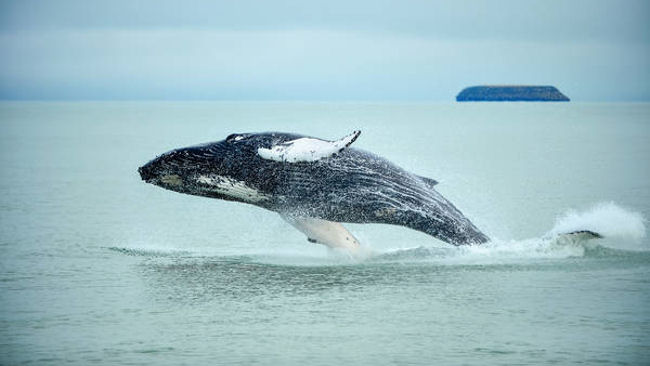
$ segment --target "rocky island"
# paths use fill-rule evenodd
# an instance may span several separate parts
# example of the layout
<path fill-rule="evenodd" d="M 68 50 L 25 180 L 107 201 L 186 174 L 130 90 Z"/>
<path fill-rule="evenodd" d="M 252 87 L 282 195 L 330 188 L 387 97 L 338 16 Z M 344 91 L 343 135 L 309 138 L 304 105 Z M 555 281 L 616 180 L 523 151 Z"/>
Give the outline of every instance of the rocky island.
<path fill-rule="evenodd" d="M 456 97 L 457 102 L 472 101 L 569 101 L 570 99 L 559 91 L 558 89 L 552 86 L 520 85 L 489 85 L 485 86 L 474 86 L 463 89 Z"/>

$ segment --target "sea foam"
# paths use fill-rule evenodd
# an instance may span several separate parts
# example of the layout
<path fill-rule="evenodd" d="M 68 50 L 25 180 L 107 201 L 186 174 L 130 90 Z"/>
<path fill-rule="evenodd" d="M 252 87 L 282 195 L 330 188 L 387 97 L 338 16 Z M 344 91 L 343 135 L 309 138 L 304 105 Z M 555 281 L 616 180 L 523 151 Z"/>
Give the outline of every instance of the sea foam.
<path fill-rule="evenodd" d="M 589 230 L 598 233 L 606 238 L 633 240 L 637 241 L 645 237 L 646 233 L 644 217 L 639 213 L 623 208 L 612 202 L 598 203 L 588 210 L 582 212 L 570 210 L 561 216 L 557 218 L 554 226 L 548 234 L 551 236 L 581 230 Z"/>
<path fill-rule="evenodd" d="M 584 211 L 569 210 L 558 217 L 553 228 L 543 236 L 524 239 L 510 239 L 492 238 L 490 242 L 480 245 L 452 247 L 434 247 L 422 246 L 414 248 L 390 250 L 382 253 L 378 258 L 389 260 L 422 260 L 433 261 L 440 264 L 496 264 L 524 262 L 532 260 L 559 259 L 585 256 L 588 248 L 601 245 L 615 250 L 650 250 L 646 242 L 642 240 L 645 236 L 645 219 L 641 214 L 621 207 L 613 202 L 599 203 Z M 592 241 L 580 236 L 563 236 L 562 234 L 586 230 L 592 231 L 602 235 L 604 239 Z"/>
<path fill-rule="evenodd" d="M 245 257 L 254 262 L 284 265 L 343 265 L 367 262 L 430 262 L 442 265 L 480 265 L 526 263 L 532 261 L 578 257 L 585 257 L 587 248 L 601 247 L 619 251 L 634 250 L 650 250 L 647 240 L 641 240 L 646 236 L 645 219 L 641 214 L 622 207 L 612 202 L 596 204 L 583 211 L 570 210 L 558 216 L 552 229 L 542 236 L 523 239 L 505 239 L 494 237 L 490 242 L 480 245 L 454 247 L 443 243 L 431 245 L 431 241 L 421 242 L 414 242 L 415 246 L 405 248 L 403 244 L 398 248 L 386 249 L 373 249 L 372 243 L 367 246 L 363 245 L 357 253 L 349 253 L 333 250 L 328 250 L 316 245 L 290 246 L 283 240 L 265 245 L 260 244 L 260 248 L 256 249 L 248 247 L 228 250 L 218 247 L 194 247 L 170 245 L 141 245 L 118 246 L 107 248 L 113 251 L 132 256 L 185 258 L 224 259 L 234 259 L 241 260 Z M 563 236 L 562 234 L 585 230 L 591 231 L 601 234 L 604 239 L 588 240 L 580 236 Z"/>

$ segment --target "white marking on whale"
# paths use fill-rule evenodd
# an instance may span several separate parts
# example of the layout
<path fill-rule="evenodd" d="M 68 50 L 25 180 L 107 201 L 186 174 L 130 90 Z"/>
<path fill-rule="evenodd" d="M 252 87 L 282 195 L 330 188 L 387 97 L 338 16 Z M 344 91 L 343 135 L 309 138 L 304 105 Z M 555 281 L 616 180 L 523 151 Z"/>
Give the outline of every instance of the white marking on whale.
<path fill-rule="evenodd" d="M 253 202 L 255 203 L 267 200 L 271 198 L 270 196 L 259 191 L 247 185 L 243 182 L 228 177 L 216 175 L 202 175 L 197 177 L 196 182 L 208 187 L 206 188 L 214 192 L 222 194 L 249 202 Z"/>
<path fill-rule="evenodd" d="M 258 148 L 257 152 L 260 157 L 269 160 L 292 163 L 299 162 L 313 162 L 333 155 L 339 152 L 354 142 L 360 134 L 360 130 L 355 132 L 336 141 L 330 141 L 306 137 L 288 141 L 268 148 Z"/>
<path fill-rule="evenodd" d="M 179 175 L 173 174 L 169 175 L 165 175 L 160 178 L 160 181 L 171 186 L 181 186 L 183 182 L 182 183 L 182 179 Z"/>

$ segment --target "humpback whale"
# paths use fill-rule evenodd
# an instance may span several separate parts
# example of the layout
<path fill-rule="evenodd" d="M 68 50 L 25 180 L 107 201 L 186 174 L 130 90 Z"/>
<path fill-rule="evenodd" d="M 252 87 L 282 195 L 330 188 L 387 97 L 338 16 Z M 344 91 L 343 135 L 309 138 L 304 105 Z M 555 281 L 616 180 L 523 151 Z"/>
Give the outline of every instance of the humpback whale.
<path fill-rule="evenodd" d="M 410 173 L 385 159 L 369 152 L 349 147 L 360 136 L 360 130 L 338 140 L 331 141 L 296 134 L 275 132 L 261 133 L 237 133 L 229 135 L 225 140 L 172 150 L 157 157 L 138 169 L 143 180 L 169 190 L 182 193 L 250 204 L 279 213 L 283 219 L 306 235 L 309 241 L 335 248 L 354 250 L 359 247 L 359 241 L 340 223 L 378 223 L 399 225 L 423 232 L 452 245 L 465 245 L 480 244 L 490 240 L 474 224 L 436 190 L 437 181 Z"/>

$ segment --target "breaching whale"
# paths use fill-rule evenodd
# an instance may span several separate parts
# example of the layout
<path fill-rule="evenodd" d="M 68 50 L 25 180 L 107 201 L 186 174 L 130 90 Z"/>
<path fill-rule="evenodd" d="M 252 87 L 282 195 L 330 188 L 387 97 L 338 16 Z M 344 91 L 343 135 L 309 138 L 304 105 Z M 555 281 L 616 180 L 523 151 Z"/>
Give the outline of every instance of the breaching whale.
<path fill-rule="evenodd" d="M 450 202 L 437 192 L 435 180 L 413 174 L 374 154 L 349 146 L 361 135 L 359 130 L 338 140 L 330 141 L 295 134 L 275 132 L 263 133 L 235 133 L 221 141 L 172 150 L 157 157 L 138 169 L 143 181 L 177 192 L 251 204 L 279 213 L 285 220 L 306 235 L 308 240 L 336 248 L 355 249 L 359 247 L 359 241 L 342 226 L 341 222 L 352 223 L 379 223 L 399 225 L 423 232 L 447 243 L 455 245 L 480 244 L 490 240 Z"/>

